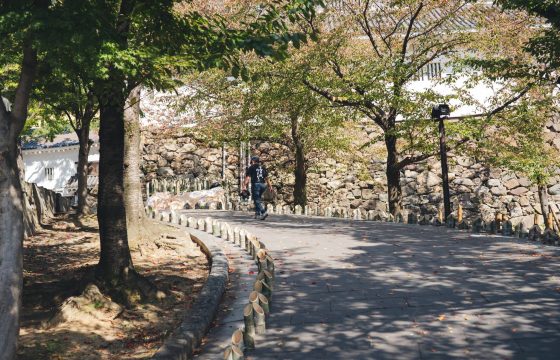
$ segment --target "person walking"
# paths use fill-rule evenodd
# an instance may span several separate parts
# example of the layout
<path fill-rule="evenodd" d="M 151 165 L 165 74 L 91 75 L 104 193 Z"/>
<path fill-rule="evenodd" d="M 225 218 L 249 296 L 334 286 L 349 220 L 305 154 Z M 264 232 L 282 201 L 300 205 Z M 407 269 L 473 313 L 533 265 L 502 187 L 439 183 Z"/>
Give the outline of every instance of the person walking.
<path fill-rule="evenodd" d="M 245 192 L 250 181 L 251 185 L 251 193 L 255 206 L 255 218 L 263 220 L 269 215 L 263 205 L 262 196 L 267 188 L 272 192 L 272 189 L 266 168 L 261 163 L 259 157 L 255 156 L 251 157 L 250 165 L 247 169 L 245 179 L 241 190 Z"/>

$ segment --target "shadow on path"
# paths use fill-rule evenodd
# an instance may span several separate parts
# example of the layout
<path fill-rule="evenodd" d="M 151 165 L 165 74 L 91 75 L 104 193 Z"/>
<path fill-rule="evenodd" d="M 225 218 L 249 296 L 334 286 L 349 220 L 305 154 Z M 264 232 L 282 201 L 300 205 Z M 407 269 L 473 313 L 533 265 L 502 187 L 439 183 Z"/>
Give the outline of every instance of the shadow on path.
<path fill-rule="evenodd" d="M 457 231 L 426 226 L 273 215 L 265 222 L 253 220 L 249 214 L 226 212 L 197 212 L 199 217 L 209 215 L 244 227 L 258 236 L 277 259 L 277 276 L 272 311 L 266 336 L 250 356 L 255 359 L 444 359 L 462 358 L 483 359 L 557 359 L 560 351 L 560 308 L 559 249 L 510 238 L 479 236 Z"/>

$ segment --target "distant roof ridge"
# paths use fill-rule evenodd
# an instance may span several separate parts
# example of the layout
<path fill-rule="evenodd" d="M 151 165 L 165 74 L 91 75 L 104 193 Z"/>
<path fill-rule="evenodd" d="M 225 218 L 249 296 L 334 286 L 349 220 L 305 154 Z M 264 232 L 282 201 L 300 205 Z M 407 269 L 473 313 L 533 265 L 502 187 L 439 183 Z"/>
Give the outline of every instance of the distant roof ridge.
<path fill-rule="evenodd" d="M 55 136 L 52 141 L 44 141 L 32 140 L 22 143 L 22 149 L 25 150 L 42 149 L 57 148 L 66 147 L 79 145 L 79 141 L 77 136 L 75 132 L 71 131 L 70 132 L 62 133 Z M 100 140 L 96 131 L 92 131 L 89 138 L 96 143 Z"/>

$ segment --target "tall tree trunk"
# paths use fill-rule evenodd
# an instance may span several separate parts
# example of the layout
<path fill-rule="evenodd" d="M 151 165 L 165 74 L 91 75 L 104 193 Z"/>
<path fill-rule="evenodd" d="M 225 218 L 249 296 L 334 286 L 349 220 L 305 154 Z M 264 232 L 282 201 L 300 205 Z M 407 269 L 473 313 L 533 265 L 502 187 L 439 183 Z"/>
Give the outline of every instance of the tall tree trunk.
<path fill-rule="evenodd" d="M 547 186 L 545 185 L 538 185 L 538 192 L 541 209 L 545 226 L 546 227 L 548 227 L 548 222 L 547 217 L 548 219 L 549 205 L 548 199 Z"/>
<path fill-rule="evenodd" d="M 111 284 L 116 280 L 122 280 L 133 265 L 131 260 L 127 237 L 126 218 L 124 203 L 123 168 L 124 140 L 124 127 L 123 114 L 124 102 L 119 102 L 117 96 L 100 105 L 100 129 L 99 133 L 100 149 L 99 176 L 98 203 L 98 217 L 101 246 L 101 251 L 98 272 L 107 283 Z"/>
<path fill-rule="evenodd" d="M 9 136 L 9 123 L 7 114 L 3 114 L 0 118 L 0 354 L 7 359 L 14 359 L 19 329 L 19 315 L 21 306 L 22 276 L 22 264 L 23 222 L 22 192 L 17 165 L 17 155 L 16 140 Z"/>
<path fill-rule="evenodd" d="M 23 282 L 23 265 L 22 258 L 23 236 L 23 197 L 17 162 L 18 153 L 17 146 L 18 138 L 25 124 L 27 117 L 27 112 L 37 61 L 36 52 L 30 47 L 24 49 L 22 68 L 13 107 L 9 114 L 2 101 L 0 108 L 0 352 L 2 359 L 13 359 L 16 353 Z"/>
<path fill-rule="evenodd" d="M 124 137 L 125 133 L 124 124 L 124 110 L 126 98 L 120 95 L 122 91 L 113 87 L 113 92 L 103 96 L 99 96 L 100 102 L 100 153 L 98 203 L 98 219 L 100 235 L 101 250 L 100 259 L 97 270 L 97 275 L 105 289 L 116 301 L 130 305 L 140 300 L 155 296 L 155 288 L 150 282 L 135 271 L 132 261 L 128 242 L 126 213 L 124 201 Z M 102 88 L 107 89 L 110 85 L 105 84 Z"/>
<path fill-rule="evenodd" d="M 140 135 L 140 88 L 136 87 L 129 95 L 124 112 L 125 132 L 124 165 L 124 175 L 125 205 L 127 217 L 127 228 L 129 241 L 132 247 L 136 245 L 141 239 L 143 232 L 145 217 L 141 183 L 142 173 L 140 168 L 141 164 Z"/>
<path fill-rule="evenodd" d="M 292 116 L 291 121 L 291 127 L 292 139 L 295 149 L 295 168 L 294 173 L 295 177 L 294 192 L 293 191 L 294 199 L 294 204 L 304 207 L 307 203 L 306 182 L 307 184 L 307 163 L 305 155 L 304 145 L 299 133 L 299 125 L 297 116 Z"/>
<path fill-rule="evenodd" d="M 385 141 L 387 153 L 387 165 L 386 171 L 388 191 L 389 212 L 395 216 L 399 213 L 402 213 L 402 190 L 400 184 L 400 169 L 398 166 L 397 137 L 386 133 L 385 136 Z"/>
<path fill-rule="evenodd" d="M 76 130 L 79 140 L 79 147 L 77 171 L 78 183 L 77 193 L 78 199 L 77 215 L 82 216 L 89 213 L 89 208 L 87 202 L 88 190 L 87 186 L 88 170 L 88 160 L 91 144 L 89 137 L 89 125 Z"/>

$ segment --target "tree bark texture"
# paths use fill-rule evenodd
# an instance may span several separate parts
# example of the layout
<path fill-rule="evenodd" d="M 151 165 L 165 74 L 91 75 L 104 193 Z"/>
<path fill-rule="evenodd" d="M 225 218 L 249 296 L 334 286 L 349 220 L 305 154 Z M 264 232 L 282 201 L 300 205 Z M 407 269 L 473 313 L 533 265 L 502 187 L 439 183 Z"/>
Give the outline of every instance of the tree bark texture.
<path fill-rule="evenodd" d="M 307 162 L 305 154 L 304 144 L 299 133 L 299 125 L 297 116 L 292 116 L 291 121 L 291 127 L 292 139 L 295 150 L 295 166 L 294 173 L 295 177 L 294 192 L 293 191 L 294 199 L 294 205 L 299 205 L 303 208 L 307 203 L 307 194 L 306 190 L 307 180 Z"/>
<path fill-rule="evenodd" d="M 22 253 L 24 229 L 23 218 L 23 197 L 19 171 L 17 163 L 18 155 L 17 141 L 27 118 L 27 110 L 37 63 L 37 54 L 30 46 L 24 49 L 22 68 L 13 106 L 9 114 L 2 101 L 0 107 L 0 356 L 4 359 L 15 359 L 19 329 L 19 320 L 21 305 L 21 296 L 23 284 L 22 261 Z"/>
<path fill-rule="evenodd" d="M 385 134 L 385 141 L 387 152 L 387 163 L 386 171 L 388 190 L 388 194 L 389 212 L 395 216 L 399 213 L 402 213 L 402 190 L 400 184 L 400 168 L 398 162 L 397 141 L 397 137 L 389 134 Z"/>
<path fill-rule="evenodd" d="M 78 201 L 77 214 L 80 216 L 85 215 L 89 213 L 89 208 L 87 202 L 88 190 L 87 186 L 88 172 L 88 160 L 91 144 L 89 137 L 89 125 L 79 129 L 76 131 L 79 141 L 79 147 L 77 171 L 78 185 L 77 193 Z"/>
<path fill-rule="evenodd" d="M 0 119 L 0 259 L 0 353 L 7 359 L 12 359 L 15 355 L 19 325 L 19 317 L 21 305 L 21 293 L 23 284 L 22 275 L 23 212 L 22 201 L 22 192 L 17 165 L 17 157 L 16 140 L 7 135 L 9 131 L 9 121 L 4 113 Z"/>
<path fill-rule="evenodd" d="M 100 104 L 100 129 L 99 133 L 100 149 L 98 201 L 98 219 L 100 235 L 101 251 L 97 274 L 110 286 L 115 286 L 126 281 L 129 271 L 132 267 L 132 262 L 128 245 L 125 208 L 124 203 L 123 167 L 124 141 L 124 119 L 123 114 L 124 100 L 120 100 L 120 91 L 115 91 L 115 96 L 108 96 Z"/>
<path fill-rule="evenodd" d="M 78 216 L 89 214 L 89 208 L 87 202 L 88 191 L 87 187 L 88 171 L 88 158 L 92 142 L 89 138 L 91 122 L 97 113 L 96 99 L 93 92 L 90 88 L 87 93 L 87 101 L 85 107 L 75 106 L 74 111 L 74 119 L 70 118 L 70 123 L 79 139 L 79 148 L 77 172 L 78 182 L 77 197 L 78 195 L 78 205 L 77 212 Z"/>
<path fill-rule="evenodd" d="M 141 180 L 142 176 L 141 167 L 141 162 L 142 156 L 140 146 L 141 146 L 140 131 L 140 88 L 136 87 L 130 94 L 127 100 L 124 113 L 125 131 L 124 166 L 124 175 L 125 205 L 127 217 L 127 229 L 129 242 L 132 246 L 138 242 L 142 236 L 142 232 L 145 216 Z"/>

